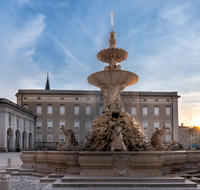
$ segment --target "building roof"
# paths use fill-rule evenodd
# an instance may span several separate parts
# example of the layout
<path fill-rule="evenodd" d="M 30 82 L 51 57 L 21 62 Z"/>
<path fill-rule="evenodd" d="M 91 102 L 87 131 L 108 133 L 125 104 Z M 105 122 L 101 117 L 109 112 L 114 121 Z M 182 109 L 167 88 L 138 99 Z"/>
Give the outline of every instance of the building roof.
<path fill-rule="evenodd" d="M 37 115 L 31 111 L 25 108 L 20 106 L 21 105 L 16 104 L 9 100 L 5 98 L 0 98 L 0 104 L 6 104 L 15 108 L 26 113 L 31 115 L 37 117 Z"/>
<path fill-rule="evenodd" d="M 33 89 L 28 89 L 22 90 L 24 89 L 19 89 L 16 95 L 16 96 L 20 94 L 28 94 L 53 95 L 103 95 L 101 91 L 94 90 L 90 91 L 92 90 L 51 90 Z M 179 98 L 181 96 L 177 95 L 177 92 L 162 92 L 142 91 L 123 91 L 121 94 L 121 96 L 141 96 L 164 97 L 175 97 Z"/>

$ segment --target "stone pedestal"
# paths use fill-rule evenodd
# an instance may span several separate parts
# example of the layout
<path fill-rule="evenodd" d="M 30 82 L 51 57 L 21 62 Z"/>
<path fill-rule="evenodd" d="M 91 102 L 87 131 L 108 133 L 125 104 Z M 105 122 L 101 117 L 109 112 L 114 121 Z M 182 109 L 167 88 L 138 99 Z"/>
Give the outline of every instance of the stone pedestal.
<path fill-rule="evenodd" d="M 153 176 L 162 176 L 162 172 L 160 169 L 162 166 L 165 160 L 164 153 L 160 151 L 160 152 L 156 151 L 142 152 L 105 152 L 101 151 L 103 152 L 80 152 L 79 162 L 82 168 L 80 175 L 85 176 L 132 176 L 136 177 Z"/>
<path fill-rule="evenodd" d="M 35 164 L 36 162 L 35 168 L 38 173 L 48 173 L 49 171 L 49 166 L 47 162 L 46 155 L 47 157 L 47 151 L 35 151 L 35 155 L 34 158 Z"/>
<path fill-rule="evenodd" d="M 164 151 L 165 162 L 164 163 L 162 167 L 161 168 L 161 172 L 162 170 L 163 174 L 168 174 L 172 173 L 172 169 L 171 166 L 173 163 L 175 158 L 174 157 L 174 151 Z"/>
<path fill-rule="evenodd" d="M 21 153 L 20 158 L 22 160 L 23 164 L 20 166 L 23 168 L 30 169 L 34 169 L 34 168 L 36 164 L 34 160 L 35 155 L 35 151 L 22 151 L 22 155 Z"/>
<path fill-rule="evenodd" d="M 187 156 L 186 155 L 186 151 L 173 151 L 174 159 L 174 161 L 172 165 L 171 164 L 171 168 L 173 172 L 180 171 L 185 169 L 185 161 Z"/>
<path fill-rule="evenodd" d="M 48 165 L 48 170 L 54 173 L 60 173 L 65 174 L 68 167 L 67 163 L 65 161 L 66 153 L 67 155 L 66 151 L 47 151 L 47 155 L 46 158 Z"/>
<path fill-rule="evenodd" d="M 67 168 L 66 173 L 68 175 L 79 175 L 82 169 L 79 162 L 79 151 L 66 151 L 68 152 L 64 152 L 66 153 L 65 160 L 68 166 L 68 170 Z"/>
<path fill-rule="evenodd" d="M 185 169 L 189 170 L 192 169 L 198 169 L 199 167 L 198 168 L 197 164 L 200 160 L 200 152 L 198 151 L 187 151 L 186 154 L 187 157 L 185 163 Z"/>

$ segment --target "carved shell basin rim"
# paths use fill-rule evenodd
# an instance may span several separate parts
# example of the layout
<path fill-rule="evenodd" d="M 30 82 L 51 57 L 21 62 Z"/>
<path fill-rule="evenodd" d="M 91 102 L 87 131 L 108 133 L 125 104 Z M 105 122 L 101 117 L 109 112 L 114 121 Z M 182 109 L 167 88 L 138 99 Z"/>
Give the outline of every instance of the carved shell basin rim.
<path fill-rule="evenodd" d="M 101 61 L 102 62 L 107 63 L 111 62 L 109 60 L 113 58 L 115 58 L 115 59 L 118 63 L 123 61 L 127 59 L 128 58 L 128 54 L 125 50 L 117 48 L 106 48 L 108 49 L 101 50 L 97 55 L 97 59 Z"/>
<path fill-rule="evenodd" d="M 105 71 L 100 71 L 92 74 L 88 77 L 87 81 L 92 85 L 98 87 L 99 87 L 102 85 L 110 86 L 114 86 L 120 84 L 124 84 L 127 86 L 125 87 L 135 84 L 139 79 L 139 78 L 136 74 L 129 71 L 123 70 L 103 70 Z"/>

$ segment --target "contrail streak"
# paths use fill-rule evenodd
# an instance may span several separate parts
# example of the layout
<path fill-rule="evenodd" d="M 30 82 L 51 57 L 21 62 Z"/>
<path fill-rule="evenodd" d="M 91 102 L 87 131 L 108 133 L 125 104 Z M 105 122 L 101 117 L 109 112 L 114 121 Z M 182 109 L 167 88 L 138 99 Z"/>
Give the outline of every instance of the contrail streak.
<path fill-rule="evenodd" d="M 42 30 L 56 43 L 59 47 L 63 49 L 65 53 L 75 61 L 81 66 L 85 69 L 83 70 L 85 70 L 90 73 L 92 72 L 88 69 L 80 62 L 70 53 L 67 47 L 56 38 L 55 37 L 50 35 L 45 29 Z M 34 20 L 32 18 L 23 11 L 22 11 L 24 14 L 32 20 Z"/>

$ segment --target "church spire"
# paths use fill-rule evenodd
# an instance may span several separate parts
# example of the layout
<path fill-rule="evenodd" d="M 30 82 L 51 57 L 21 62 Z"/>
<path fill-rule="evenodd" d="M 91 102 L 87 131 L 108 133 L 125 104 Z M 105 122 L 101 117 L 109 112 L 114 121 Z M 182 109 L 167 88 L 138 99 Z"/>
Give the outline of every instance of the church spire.
<path fill-rule="evenodd" d="M 47 71 L 47 78 L 45 90 L 50 90 L 49 75 L 48 69 Z"/>

